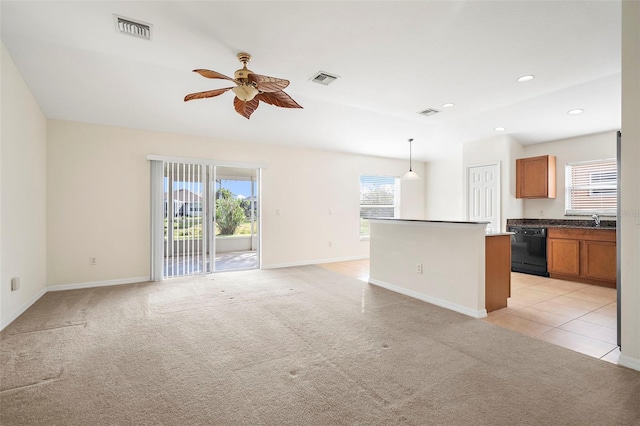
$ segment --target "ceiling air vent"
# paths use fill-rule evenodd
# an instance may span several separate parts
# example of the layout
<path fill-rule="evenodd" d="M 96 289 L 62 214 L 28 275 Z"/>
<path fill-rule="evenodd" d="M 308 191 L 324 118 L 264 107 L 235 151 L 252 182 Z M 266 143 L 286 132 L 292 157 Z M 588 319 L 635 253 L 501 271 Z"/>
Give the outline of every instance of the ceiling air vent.
<path fill-rule="evenodd" d="M 114 14 L 114 21 L 116 26 L 116 30 L 122 34 L 124 34 L 147 40 L 150 40 L 151 34 L 151 25 L 149 24 L 122 17 Z"/>
<path fill-rule="evenodd" d="M 431 116 L 436 114 L 440 112 L 441 111 L 431 108 L 429 108 L 422 111 L 418 112 L 418 114 L 426 116 Z"/>
<path fill-rule="evenodd" d="M 320 84 L 324 85 L 328 85 L 339 78 L 339 76 L 334 75 L 321 71 L 320 71 L 314 75 L 311 79 L 311 81 Z"/>

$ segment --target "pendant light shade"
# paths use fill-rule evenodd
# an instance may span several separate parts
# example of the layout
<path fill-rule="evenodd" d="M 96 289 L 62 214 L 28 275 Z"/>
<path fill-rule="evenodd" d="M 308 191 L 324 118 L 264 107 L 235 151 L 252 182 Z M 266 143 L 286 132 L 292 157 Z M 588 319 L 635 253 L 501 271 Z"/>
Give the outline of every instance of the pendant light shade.
<path fill-rule="evenodd" d="M 408 139 L 410 147 L 410 167 L 408 172 L 404 174 L 403 178 L 401 179 L 406 180 L 419 180 L 420 178 L 418 174 L 412 170 L 412 151 L 411 146 L 413 139 L 411 138 L 412 139 Z"/>
<path fill-rule="evenodd" d="M 419 175 L 415 172 L 411 170 L 407 172 L 406 172 L 403 177 L 402 179 L 405 180 L 418 180 L 420 179 Z"/>

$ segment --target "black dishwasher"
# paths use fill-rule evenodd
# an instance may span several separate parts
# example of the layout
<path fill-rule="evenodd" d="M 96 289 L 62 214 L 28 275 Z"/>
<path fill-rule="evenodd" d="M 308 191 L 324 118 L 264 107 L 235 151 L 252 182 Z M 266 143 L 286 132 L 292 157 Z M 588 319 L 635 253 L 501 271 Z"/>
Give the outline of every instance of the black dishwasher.
<path fill-rule="evenodd" d="M 521 226 L 509 226 L 507 230 L 514 233 L 511 236 L 511 257 L 512 261 L 511 268 L 512 272 L 519 272 L 548 277 L 547 264 L 546 228 L 537 228 Z"/>

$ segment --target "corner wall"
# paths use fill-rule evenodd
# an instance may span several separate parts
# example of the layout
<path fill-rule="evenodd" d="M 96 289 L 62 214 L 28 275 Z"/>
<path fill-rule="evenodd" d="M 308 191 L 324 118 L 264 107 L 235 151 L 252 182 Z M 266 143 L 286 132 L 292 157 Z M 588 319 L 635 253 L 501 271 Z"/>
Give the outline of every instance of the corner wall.
<path fill-rule="evenodd" d="M 0 42 L 1 80 L 1 106 L 0 119 L 2 123 L 0 138 L 1 142 L 0 175 L 1 198 L 0 205 L 0 329 L 5 327 L 25 310 L 46 291 L 46 120 L 44 116 L 4 45 Z M 20 290 L 11 291 L 11 280 L 14 276 L 20 278 Z"/>
<path fill-rule="evenodd" d="M 621 172 L 621 191 L 622 211 L 619 218 L 619 224 L 621 239 L 621 308 L 622 312 L 620 364 L 640 371 L 640 214 L 640 88 L 640 1 L 622 1 L 622 121 Z"/>
<path fill-rule="evenodd" d="M 425 172 L 424 176 L 425 188 L 425 215 L 423 219 L 431 220 L 466 221 L 466 214 L 464 208 L 464 168 L 462 162 L 462 151 L 461 147 L 455 155 L 441 160 L 425 163 Z"/>

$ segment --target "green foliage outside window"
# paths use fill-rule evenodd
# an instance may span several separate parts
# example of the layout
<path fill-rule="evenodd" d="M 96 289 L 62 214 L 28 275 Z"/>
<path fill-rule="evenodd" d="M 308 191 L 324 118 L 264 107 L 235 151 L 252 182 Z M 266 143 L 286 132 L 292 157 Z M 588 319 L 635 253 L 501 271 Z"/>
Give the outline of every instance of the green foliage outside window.
<path fill-rule="evenodd" d="M 235 232 L 237 227 L 246 220 L 245 212 L 241 205 L 240 200 L 231 198 L 221 198 L 216 201 L 216 221 L 221 235 L 233 235 Z"/>

